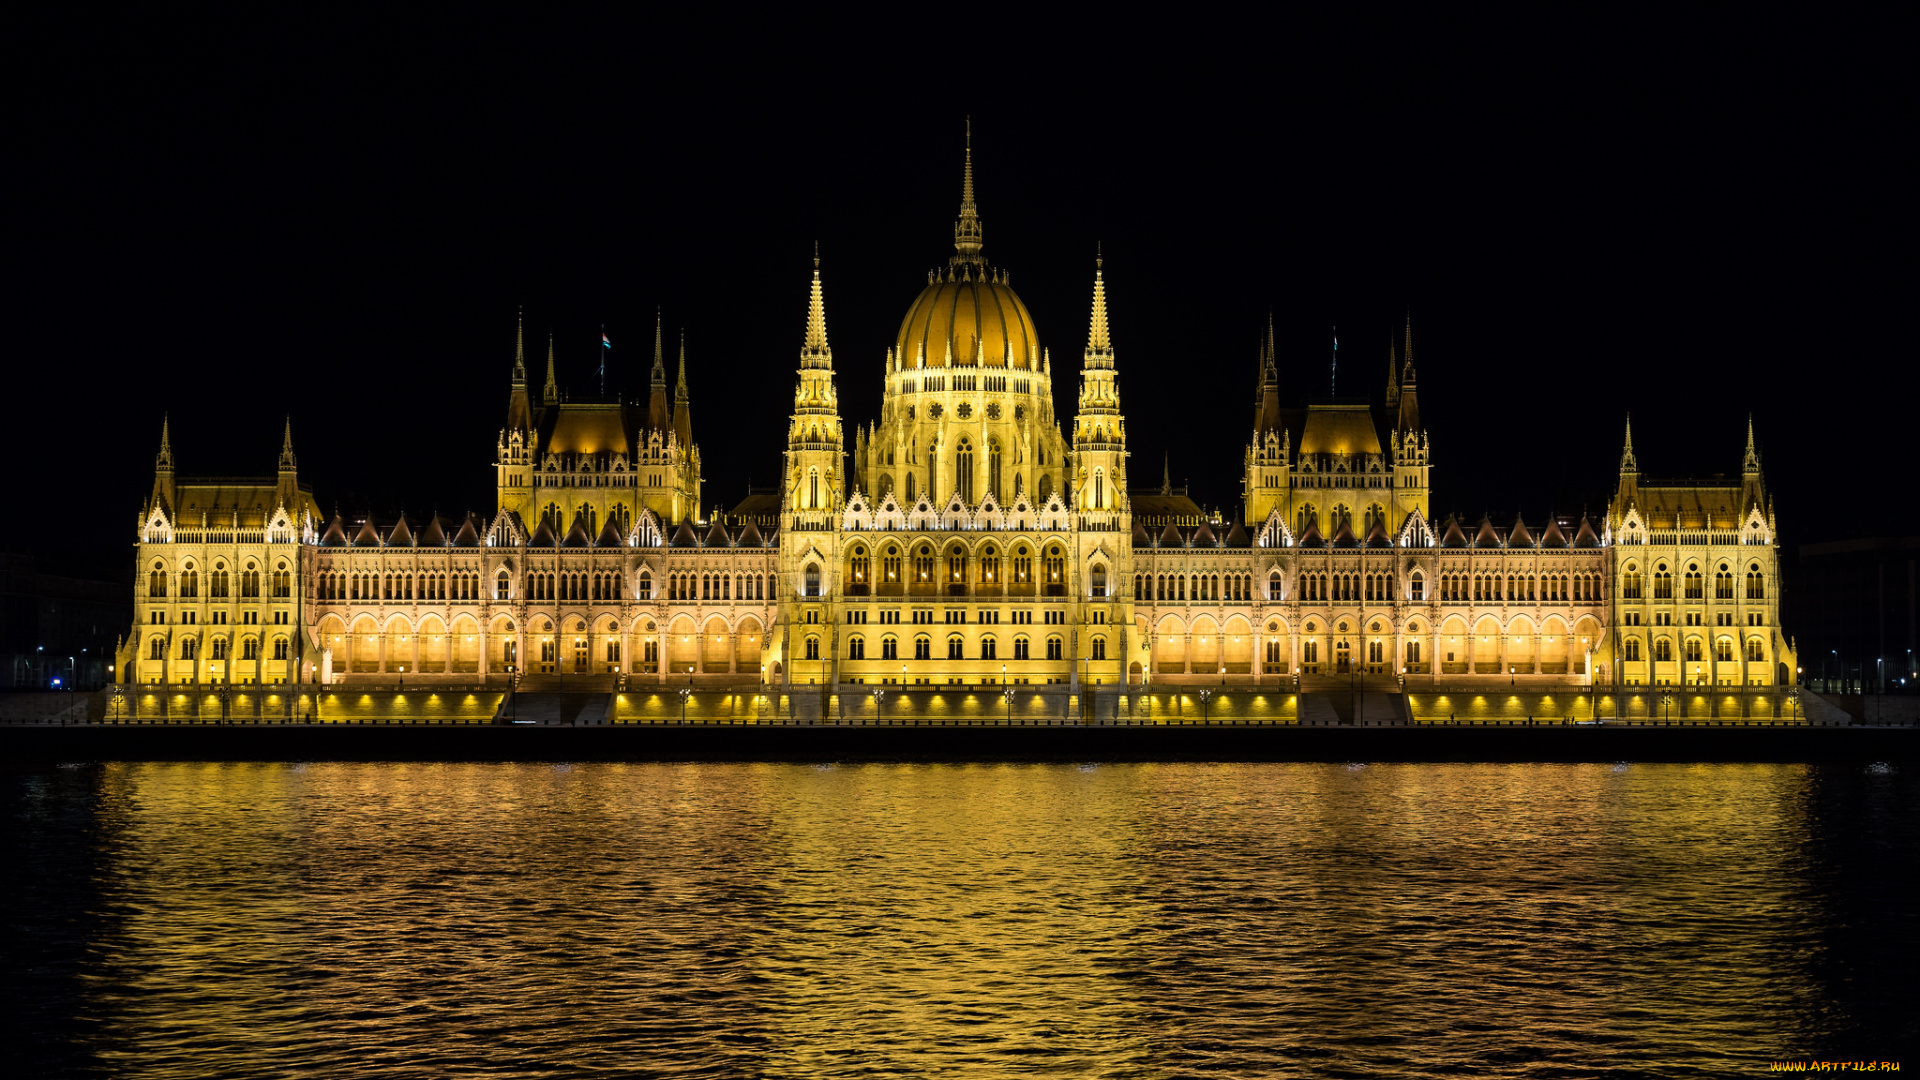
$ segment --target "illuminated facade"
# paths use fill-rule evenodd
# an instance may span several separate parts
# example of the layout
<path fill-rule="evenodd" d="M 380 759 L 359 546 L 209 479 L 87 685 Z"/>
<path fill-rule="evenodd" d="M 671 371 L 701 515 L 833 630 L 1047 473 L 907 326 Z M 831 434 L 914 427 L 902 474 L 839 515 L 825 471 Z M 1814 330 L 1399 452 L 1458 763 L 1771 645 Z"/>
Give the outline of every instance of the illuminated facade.
<path fill-rule="evenodd" d="M 848 686 L 1224 684 L 1299 687 L 1785 685 L 1795 660 L 1781 629 L 1774 521 L 1750 427 L 1740 482 L 1642 482 L 1628 432 L 1617 492 L 1602 521 L 1433 522 L 1429 436 L 1420 411 L 1410 323 L 1381 402 L 1283 404 L 1272 328 L 1261 352 L 1240 514 L 1212 518 L 1164 478 L 1158 488 L 1133 486 L 1103 270 L 1096 259 L 1090 321 L 1071 418 L 1056 417 L 1051 357 L 1007 273 L 985 260 L 969 150 L 952 257 L 929 274 L 885 355 L 879 420 L 844 432 L 816 258 L 780 486 L 703 520 L 701 457 L 692 435 L 683 341 L 677 387 L 670 397 L 659 330 L 648 403 L 564 399 L 551 362 L 536 400 L 517 344 L 505 423 L 495 449 L 498 505 L 488 519 L 325 523 L 296 473 L 289 429 L 274 480 L 176 482 L 165 431 L 152 495 L 140 515 L 138 621 L 120 656 L 126 679 L 144 683 L 466 683 L 521 677 L 577 686 L 764 682 Z"/>

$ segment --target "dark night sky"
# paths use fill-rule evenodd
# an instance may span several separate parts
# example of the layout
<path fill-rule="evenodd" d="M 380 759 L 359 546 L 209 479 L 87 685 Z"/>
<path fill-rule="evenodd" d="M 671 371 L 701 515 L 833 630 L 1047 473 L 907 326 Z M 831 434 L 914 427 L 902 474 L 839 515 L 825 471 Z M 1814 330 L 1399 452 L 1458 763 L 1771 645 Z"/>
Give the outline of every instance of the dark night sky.
<path fill-rule="evenodd" d="M 615 342 L 611 380 L 644 393 L 655 305 L 688 334 L 694 415 L 712 506 L 775 477 L 802 330 L 811 245 L 819 241 L 843 408 L 854 421 L 877 416 L 883 351 L 929 269 L 951 255 L 964 117 L 971 114 L 988 258 L 1009 270 L 1063 372 L 1055 404 L 1070 415 L 1097 240 L 1104 243 L 1136 482 L 1157 482 L 1164 452 L 1206 505 L 1235 504 L 1258 338 L 1273 310 L 1284 378 L 1296 396 L 1325 385 L 1329 327 L 1340 326 L 1343 392 L 1380 392 L 1387 340 L 1410 305 L 1440 513 L 1599 511 L 1615 479 L 1623 413 L 1633 411 L 1641 467 L 1652 476 L 1738 471 L 1745 413 L 1754 412 L 1787 543 L 1920 529 L 1910 500 L 1891 499 L 1887 475 L 1901 458 L 1912 355 L 1911 210 L 1912 67 L 1892 52 L 1904 30 L 1807 11 L 1675 18 L 1670 12 L 1359 17 L 1010 34 L 885 22 L 845 28 L 536 21 L 527 13 L 485 8 L 441 23 L 335 22 L 315 8 L 273 26 L 193 21 L 155 6 L 102 26 L 45 27 L 10 149 L 14 414 L 35 486 L 6 504 L 8 545 L 124 557 L 166 410 L 183 474 L 271 472 L 284 413 L 323 506 L 353 512 L 491 509 L 491 448 L 504 416 L 515 304 L 526 304 L 531 337 L 557 332 L 562 383 L 589 385 L 601 322 Z M 52 539 L 49 517 L 88 523 Z"/>

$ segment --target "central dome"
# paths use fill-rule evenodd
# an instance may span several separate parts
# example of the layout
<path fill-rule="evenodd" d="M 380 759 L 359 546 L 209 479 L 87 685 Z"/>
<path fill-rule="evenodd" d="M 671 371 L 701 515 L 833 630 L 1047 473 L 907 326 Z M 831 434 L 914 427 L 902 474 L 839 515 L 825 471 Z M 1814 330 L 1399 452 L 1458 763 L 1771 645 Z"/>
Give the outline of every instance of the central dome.
<path fill-rule="evenodd" d="M 899 364 L 909 371 L 924 361 L 927 367 L 972 366 L 1001 367 L 1032 370 L 1039 366 L 1040 349 L 1036 327 L 1024 304 L 1003 278 L 984 267 L 965 266 L 930 283 L 914 301 L 901 325 L 897 341 Z"/>

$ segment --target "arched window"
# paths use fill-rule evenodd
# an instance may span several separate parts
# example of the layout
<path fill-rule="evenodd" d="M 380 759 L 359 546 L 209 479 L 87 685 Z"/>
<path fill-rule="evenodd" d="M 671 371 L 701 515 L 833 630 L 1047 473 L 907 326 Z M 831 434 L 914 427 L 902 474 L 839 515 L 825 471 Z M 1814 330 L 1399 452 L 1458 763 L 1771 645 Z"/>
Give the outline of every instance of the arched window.
<path fill-rule="evenodd" d="M 809 471 L 809 485 L 807 507 L 813 509 L 820 508 L 819 483 L 818 469 Z"/>
<path fill-rule="evenodd" d="M 1628 638 L 1625 642 L 1625 660 L 1631 662 L 1637 662 L 1641 660 L 1641 641 L 1637 638 Z"/>
<path fill-rule="evenodd" d="M 156 562 L 149 576 L 149 598 L 163 598 L 167 596 L 167 576 L 162 563 Z"/>
<path fill-rule="evenodd" d="M 1097 661 L 1106 659 L 1106 639 L 1101 636 L 1094 636 L 1091 643 L 1091 659 Z"/>
<path fill-rule="evenodd" d="M 1687 662 L 1700 662 L 1703 658 L 1702 642 L 1698 637 L 1686 639 L 1684 654 Z"/>
<path fill-rule="evenodd" d="M 1704 599 L 1704 588 L 1703 577 L 1696 564 L 1690 564 L 1684 576 L 1685 599 Z"/>
<path fill-rule="evenodd" d="M 1096 469 L 1093 480 L 1093 497 L 1092 506 L 1097 509 L 1104 508 L 1105 498 L 1104 469 Z"/>
<path fill-rule="evenodd" d="M 217 638 L 212 641 L 211 660 L 222 661 L 228 659 L 228 641 L 223 638 Z"/>
<path fill-rule="evenodd" d="M 849 580 L 850 592 L 856 595 L 864 595 L 870 584 L 870 562 L 867 550 L 863 545 L 856 545 L 852 551 L 849 563 Z"/>
<path fill-rule="evenodd" d="M 980 579 L 983 584 L 992 586 L 1001 584 L 1000 571 L 1000 560 L 997 549 L 990 543 L 982 551 L 980 558 Z"/>
<path fill-rule="evenodd" d="M 1654 579 L 1654 599 L 1673 599 L 1672 575 L 1665 564 L 1661 563 L 1656 568 Z"/>
<path fill-rule="evenodd" d="M 190 564 L 182 573 L 180 579 L 180 597 L 185 598 L 198 598 L 198 573 Z"/>
<path fill-rule="evenodd" d="M 805 660 L 820 660 L 820 639 L 816 636 L 808 636 L 805 641 Z"/>
<path fill-rule="evenodd" d="M 900 583 L 901 561 L 899 551 L 896 547 L 890 544 L 885 551 L 883 559 L 883 571 L 885 575 L 885 580 L 890 583 Z"/>
<path fill-rule="evenodd" d="M 150 660 L 161 661 L 165 660 L 165 649 L 166 643 L 163 638 L 156 637 L 151 639 L 149 655 Z"/>
<path fill-rule="evenodd" d="M 1065 586 L 1064 557 L 1062 550 L 1057 544 L 1047 548 L 1044 566 L 1044 583 L 1049 595 L 1064 595 Z"/>
<path fill-rule="evenodd" d="M 995 638 L 991 636 L 982 637 L 980 660 L 992 660 L 997 659 L 997 643 Z"/>
<path fill-rule="evenodd" d="M 1030 641 L 1026 636 L 1017 636 L 1013 643 L 1013 660 L 1029 660 Z"/>
<path fill-rule="evenodd" d="M 934 560 L 931 547 L 923 544 L 915 553 L 915 575 L 917 582 L 923 585 L 932 585 L 934 581 Z"/>
<path fill-rule="evenodd" d="M 1765 661 L 1764 646 L 1761 638 L 1757 637 L 1747 639 L 1745 655 L 1747 661 L 1754 662 Z"/>
<path fill-rule="evenodd" d="M 1409 599 L 1414 602 L 1422 602 L 1424 597 L 1424 578 L 1422 572 L 1416 571 L 1410 575 L 1409 592 Z"/>
<path fill-rule="evenodd" d="M 503 601 L 510 599 L 510 580 L 508 572 L 503 569 L 498 572 L 496 579 L 496 588 L 495 599 Z"/>
<path fill-rule="evenodd" d="M 1715 644 L 1715 662 L 1731 662 L 1734 658 L 1734 649 L 1733 640 L 1729 637 L 1724 637 L 1717 640 Z"/>
<path fill-rule="evenodd" d="M 963 437 L 960 442 L 956 454 L 956 483 L 962 502 L 969 506 L 974 505 L 974 456 L 970 441 Z"/>
<path fill-rule="evenodd" d="M 990 439 L 988 445 L 987 490 L 997 503 L 1003 502 L 1006 496 L 1001 486 L 1002 468 L 1002 456 L 1001 445 L 998 439 Z"/>
<path fill-rule="evenodd" d="M 254 661 L 259 660 L 258 639 L 249 637 L 242 641 L 242 660 Z"/>
<path fill-rule="evenodd" d="M 804 573 L 804 587 L 803 596 L 810 597 L 820 597 L 820 569 L 817 564 L 809 563 L 806 567 Z"/>
<path fill-rule="evenodd" d="M 273 660 L 285 661 L 289 659 L 289 640 L 285 637 L 276 637 L 273 643 Z"/>
<path fill-rule="evenodd" d="M 947 582 L 950 591 L 964 591 L 966 580 L 966 567 L 967 559 L 965 551 L 960 545 L 956 544 L 948 550 Z"/>
<path fill-rule="evenodd" d="M 1105 566 L 1096 564 L 1092 569 L 1089 576 L 1090 590 L 1090 596 L 1100 598 L 1107 596 L 1107 572 Z"/>
<path fill-rule="evenodd" d="M 1268 582 L 1267 600 L 1278 601 L 1282 599 L 1283 589 L 1282 574 L 1277 568 L 1269 573 Z"/>
<path fill-rule="evenodd" d="M 931 638 L 925 635 L 919 635 L 914 642 L 914 660 L 927 660 L 931 658 Z"/>
<path fill-rule="evenodd" d="M 1063 658 L 1063 638 L 1056 636 L 1050 636 L 1046 642 L 1046 658 L 1050 660 L 1059 660 Z"/>
<path fill-rule="evenodd" d="M 193 660 L 197 658 L 198 644 L 196 640 L 191 638 L 182 639 L 181 656 L 181 660 Z"/>
<path fill-rule="evenodd" d="M 864 646 L 864 639 L 858 636 L 849 638 L 847 658 L 851 660 L 861 660 L 865 659 Z"/>
<path fill-rule="evenodd" d="M 929 441 L 927 448 L 927 464 L 929 477 L 926 494 L 930 501 L 939 498 L 939 488 L 937 480 L 937 472 L 939 460 L 938 453 L 938 439 Z"/>
<path fill-rule="evenodd" d="M 1031 560 L 1028 550 L 1022 545 L 1016 549 L 1013 560 L 1012 572 L 1016 583 L 1024 584 L 1031 581 Z"/>
<path fill-rule="evenodd" d="M 882 639 L 882 651 L 881 660 L 893 660 L 898 659 L 898 643 L 896 637 L 888 636 Z"/>
<path fill-rule="evenodd" d="M 1757 562 L 1750 565 L 1746 578 L 1746 599 L 1765 599 L 1765 578 Z"/>
<path fill-rule="evenodd" d="M 1673 658 L 1670 638 L 1661 637 L 1655 641 L 1654 658 L 1656 662 L 1671 662 Z"/>

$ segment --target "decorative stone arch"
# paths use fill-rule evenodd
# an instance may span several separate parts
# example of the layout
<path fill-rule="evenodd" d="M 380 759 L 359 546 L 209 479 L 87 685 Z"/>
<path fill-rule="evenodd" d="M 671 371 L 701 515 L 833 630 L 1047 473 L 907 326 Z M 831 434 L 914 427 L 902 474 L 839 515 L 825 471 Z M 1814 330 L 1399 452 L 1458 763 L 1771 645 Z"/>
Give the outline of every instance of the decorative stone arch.
<path fill-rule="evenodd" d="M 1217 676 L 1223 657 L 1221 651 L 1222 645 L 1219 625 L 1212 616 L 1203 614 L 1194 618 L 1188 626 L 1187 662 L 1190 674 Z"/>
<path fill-rule="evenodd" d="M 667 628 L 666 655 L 665 660 L 670 674 L 685 676 L 696 671 L 700 655 L 700 631 L 691 616 L 682 613 L 673 617 Z"/>
<path fill-rule="evenodd" d="M 732 628 L 724 617 L 717 613 L 711 615 L 701 624 L 699 637 L 700 657 L 699 662 L 701 673 L 728 673 L 732 666 Z"/>
<path fill-rule="evenodd" d="M 1499 673 L 1505 634 L 1504 629 L 1493 615 L 1482 615 L 1472 629 L 1469 653 L 1473 666 L 1472 672 L 1486 674 Z"/>
<path fill-rule="evenodd" d="M 756 615 L 748 614 L 739 618 L 733 629 L 733 654 L 735 670 L 740 673 L 758 673 L 767 644 L 764 626 Z"/>
<path fill-rule="evenodd" d="M 1249 675 L 1254 671 L 1255 646 L 1255 636 L 1251 622 L 1242 614 L 1233 614 L 1227 618 L 1220 628 L 1220 655 L 1229 675 Z"/>

